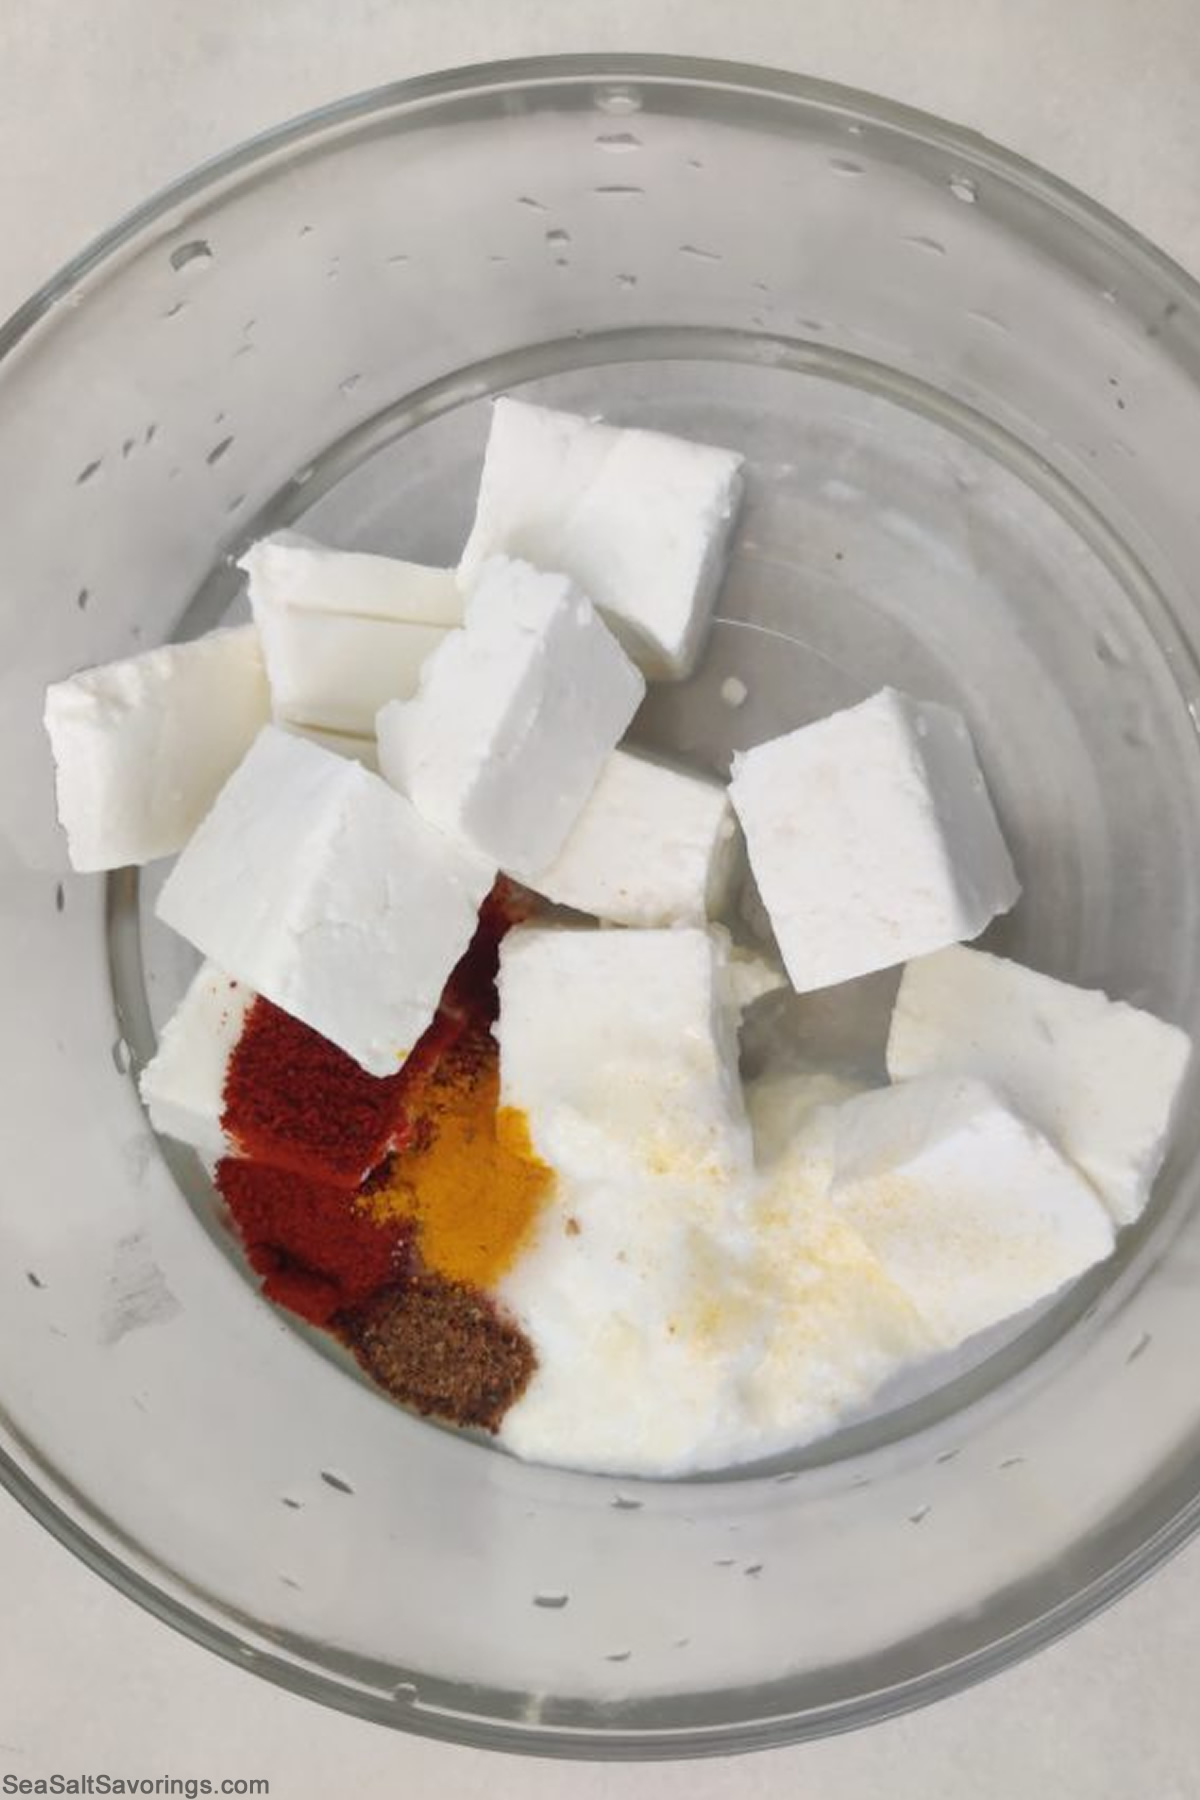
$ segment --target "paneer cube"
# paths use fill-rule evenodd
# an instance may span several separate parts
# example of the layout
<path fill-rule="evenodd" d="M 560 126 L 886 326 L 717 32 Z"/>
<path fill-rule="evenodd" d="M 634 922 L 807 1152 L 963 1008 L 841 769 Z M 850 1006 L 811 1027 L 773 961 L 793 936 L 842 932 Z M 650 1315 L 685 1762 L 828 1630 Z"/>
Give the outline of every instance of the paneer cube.
<path fill-rule="evenodd" d="M 740 499 L 742 458 L 738 453 L 641 429 L 621 428 L 504 397 L 495 403 L 473 527 L 461 560 L 459 577 L 469 590 L 487 559 L 500 552 L 571 576 L 590 596 L 649 679 L 682 678 L 692 671 L 703 648 Z"/>
<path fill-rule="evenodd" d="M 587 599 L 566 576 L 541 573 L 528 565 L 499 558 L 488 565 L 468 602 L 463 629 L 450 634 L 427 663 L 416 698 L 384 706 L 377 720 L 380 767 L 385 777 L 410 798 L 425 819 L 511 874 L 532 882 L 558 855 L 644 694 L 644 681 Z"/>
<path fill-rule="evenodd" d="M 65 831 L 71 865 L 79 871 L 99 871 L 144 864 L 182 849 L 269 717 L 269 698 L 257 631 L 249 626 L 213 632 L 195 641 L 166 646 L 72 676 L 47 688 L 44 717 L 55 761 L 58 814 Z"/>
<path fill-rule="evenodd" d="M 801 992 L 833 985 L 978 935 L 992 918 L 1015 904 L 1020 888 L 963 720 L 954 710 L 885 689 L 866 702 L 735 756 L 731 796 L 745 833 L 750 862 L 793 986 Z"/>
<path fill-rule="evenodd" d="M 373 1075 L 394 1074 L 432 1019 L 445 981 L 471 940 L 479 907 L 493 881 L 496 869 L 425 823 L 402 796 L 359 764 L 271 726 L 264 729 L 173 869 L 159 897 L 158 915 L 225 970 L 335 1043 Z"/>

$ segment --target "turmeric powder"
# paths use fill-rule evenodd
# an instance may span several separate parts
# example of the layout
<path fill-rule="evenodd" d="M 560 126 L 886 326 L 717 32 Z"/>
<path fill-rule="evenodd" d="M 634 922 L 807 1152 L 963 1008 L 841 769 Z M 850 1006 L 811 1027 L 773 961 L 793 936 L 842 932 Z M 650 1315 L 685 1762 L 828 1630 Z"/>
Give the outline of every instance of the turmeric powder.
<path fill-rule="evenodd" d="M 498 1048 L 487 1030 L 469 1035 L 433 1068 L 420 1095 L 412 1095 L 412 1114 L 420 1123 L 410 1144 L 398 1152 L 385 1180 L 372 1191 L 359 1194 L 358 1203 L 380 1221 L 410 1218 L 417 1228 L 417 1248 L 427 1269 L 451 1280 L 487 1289 L 513 1264 L 552 1185 L 553 1172 L 534 1152 L 524 1113 L 499 1106 Z"/>

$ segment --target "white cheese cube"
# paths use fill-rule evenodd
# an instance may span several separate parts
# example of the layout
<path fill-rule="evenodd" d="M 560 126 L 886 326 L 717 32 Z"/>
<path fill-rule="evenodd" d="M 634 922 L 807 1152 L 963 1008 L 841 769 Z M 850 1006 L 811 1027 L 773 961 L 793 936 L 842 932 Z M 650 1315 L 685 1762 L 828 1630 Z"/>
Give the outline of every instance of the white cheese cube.
<path fill-rule="evenodd" d="M 293 531 L 281 531 L 253 544 L 237 565 L 247 573 L 251 605 L 278 606 L 294 610 L 450 628 L 461 622 L 462 600 L 455 573 L 376 554 L 335 550 Z"/>
<path fill-rule="evenodd" d="M 974 936 L 1016 900 L 1020 889 L 964 721 L 953 710 L 885 689 L 864 703 L 735 756 L 731 796 L 745 833 L 750 862 L 793 986 L 801 992 L 830 986 Z"/>
<path fill-rule="evenodd" d="M 535 1149 L 552 1167 L 584 1180 L 687 1179 L 697 1187 L 720 1185 L 750 1165 L 750 1136 L 738 1078 L 737 1023 L 723 939 L 691 927 L 646 931 L 575 930 L 530 926 L 512 930 L 501 944 L 499 1040 L 502 1102 L 525 1112 Z"/>
<path fill-rule="evenodd" d="M 464 629 L 451 633 L 426 664 L 416 698 L 384 706 L 376 721 L 381 771 L 428 820 L 513 875 L 532 880 L 555 859 L 644 694 L 645 683 L 589 602 L 566 576 L 540 573 L 524 563 L 498 558 L 484 569 L 466 608 Z"/>
<path fill-rule="evenodd" d="M 993 1088 L 973 1078 L 929 1077 L 853 1098 L 838 1109 L 832 1198 L 841 1215 L 858 1231 L 890 1280 L 906 1295 L 942 1347 L 948 1347 L 1054 1294 L 1065 1283 L 1110 1253 L 1114 1241 L 1111 1221 L 1092 1187 L 1035 1127 L 1013 1111 Z"/>
<path fill-rule="evenodd" d="M 314 727 L 343 734 L 372 735 L 377 713 L 389 700 L 410 698 L 416 691 L 424 662 L 448 634 L 442 628 L 301 611 L 260 609 L 256 612 L 270 685 L 273 714 L 278 722 Z"/>
<path fill-rule="evenodd" d="M 142 864 L 181 850 L 269 716 L 269 699 L 257 632 L 249 626 L 213 632 L 193 642 L 167 646 L 75 675 L 46 689 L 44 719 L 55 761 L 58 816 L 66 832 L 71 866 L 85 872 Z"/>
<path fill-rule="evenodd" d="M 570 930 L 531 926 L 511 931 L 501 945 L 499 1041 L 502 1103 L 523 1112 L 536 1151 L 555 1171 L 556 1181 L 530 1244 L 498 1290 L 533 1342 L 540 1363 L 527 1391 L 503 1420 L 502 1439 L 516 1454 L 583 1467 L 667 1475 L 730 1461 L 746 1432 L 739 1377 L 760 1352 L 764 1313 L 740 1276 L 745 1247 L 741 1219 L 753 1159 L 737 1076 L 736 1009 L 728 997 L 723 938 L 687 927 L 657 931 Z"/>
<path fill-rule="evenodd" d="M 373 734 L 376 713 L 389 700 L 413 695 L 424 661 L 461 617 L 461 597 L 452 573 L 368 554 L 331 550 L 295 534 L 282 533 L 254 545 L 239 564 L 248 574 L 249 596 L 262 641 L 274 716 L 280 722 L 361 735 Z"/>
<path fill-rule="evenodd" d="M 557 857 L 537 878 L 536 889 L 553 901 L 617 924 L 644 927 L 703 922 L 723 910 L 737 865 L 739 834 L 725 788 L 716 782 L 619 749 L 613 752 Z"/>
<path fill-rule="evenodd" d="M 495 402 L 473 527 L 460 563 L 459 578 L 469 589 L 487 558 L 499 552 L 569 574 L 594 601 L 649 678 L 680 678 L 690 673 L 699 657 L 709 625 L 741 492 L 740 454 L 640 429 L 622 429 L 508 398 Z"/>
<path fill-rule="evenodd" d="M 952 948 L 909 964 L 901 982 L 888 1042 L 888 1068 L 894 1080 L 950 1072 L 976 1075 L 996 1085 L 1091 1179 L 1118 1225 L 1128 1223 L 1142 1210 L 1165 1154 L 1173 1110 L 1190 1062 L 1191 1044 L 1184 1031 L 1141 1010 L 980 951 Z"/>
<path fill-rule="evenodd" d="M 224 1092 L 230 1061 L 256 994 L 208 960 L 201 965 L 184 996 L 161 1033 L 156 1053 L 140 1075 L 139 1088 L 155 1130 L 193 1146 L 206 1157 L 217 1158 L 237 1150 L 223 1130 Z"/>
<path fill-rule="evenodd" d="M 394 1073 L 433 1017 L 446 978 L 467 946 L 496 870 L 427 825 L 404 798 L 356 763 L 273 727 L 265 728 L 170 874 L 158 900 L 158 915 L 224 969 L 341 1047 L 373 1075 Z"/>

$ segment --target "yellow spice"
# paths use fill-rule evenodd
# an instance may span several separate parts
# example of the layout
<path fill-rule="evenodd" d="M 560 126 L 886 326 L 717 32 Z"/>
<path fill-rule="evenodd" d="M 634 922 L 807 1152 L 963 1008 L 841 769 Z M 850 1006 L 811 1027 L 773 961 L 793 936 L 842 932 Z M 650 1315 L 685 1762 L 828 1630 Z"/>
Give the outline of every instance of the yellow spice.
<path fill-rule="evenodd" d="M 387 1185 L 358 1201 L 378 1219 L 412 1218 L 418 1229 L 418 1248 L 427 1267 L 447 1278 L 489 1288 L 514 1263 L 552 1186 L 553 1172 L 534 1152 L 524 1112 L 499 1106 L 499 1074 L 494 1048 L 482 1061 L 438 1074 L 429 1097 L 428 1128 L 419 1134 L 418 1144 L 399 1154 Z"/>

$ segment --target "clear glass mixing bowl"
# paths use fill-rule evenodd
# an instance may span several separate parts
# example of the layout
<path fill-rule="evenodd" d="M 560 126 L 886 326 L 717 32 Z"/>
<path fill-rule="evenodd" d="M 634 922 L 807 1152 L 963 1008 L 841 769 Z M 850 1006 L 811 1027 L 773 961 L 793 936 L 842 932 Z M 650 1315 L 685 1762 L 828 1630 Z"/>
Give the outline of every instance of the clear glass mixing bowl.
<path fill-rule="evenodd" d="M 1196 1083 L 1153 1208 L 1114 1260 L 1014 1339 L 785 1465 L 681 1484 L 619 1483 L 530 1467 L 405 1416 L 256 1298 L 193 1162 L 148 1133 L 133 1078 L 188 971 L 188 954 L 152 921 L 150 877 L 72 878 L 64 869 L 39 718 L 45 680 L 214 623 L 237 597 L 229 559 L 255 534 L 290 521 L 337 542 L 448 563 L 462 544 L 491 393 L 508 389 L 741 447 L 751 488 L 710 657 L 693 683 L 656 693 L 639 729 L 705 763 L 891 682 L 963 707 L 977 736 L 1027 891 L 994 941 L 1029 962 L 1200 1026 L 1200 622 L 1197 618 L 1200 295 L 1180 271 L 1080 196 L 974 137 L 867 97 L 753 69 L 655 60 L 572 60 L 462 71 L 357 98 L 268 135 L 170 189 L 86 252 L 0 331 L 2 1054 L 5 1175 L 0 1196 L 0 1391 L 4 1481 L 39 1518 L 119 1587 L 200 1641 L 296 1691 L 402 1728 L 478 1744 L 599 1757 L 728 1751 L 842 1728 L 951 1691 L 1051 1639 L 1142 1576 L 1195 1527 L 1200 1479 Z M 878 1047 L 836 1000 L 821 1017 L 852 1058 Z M 729 674 L 750 691 L 736 710 L 720 698 Z"/>

